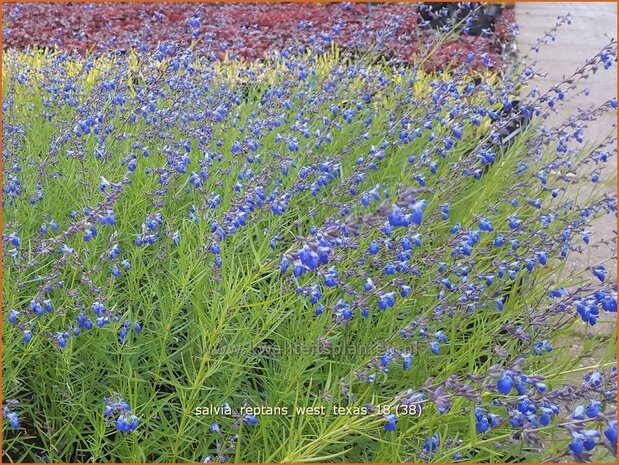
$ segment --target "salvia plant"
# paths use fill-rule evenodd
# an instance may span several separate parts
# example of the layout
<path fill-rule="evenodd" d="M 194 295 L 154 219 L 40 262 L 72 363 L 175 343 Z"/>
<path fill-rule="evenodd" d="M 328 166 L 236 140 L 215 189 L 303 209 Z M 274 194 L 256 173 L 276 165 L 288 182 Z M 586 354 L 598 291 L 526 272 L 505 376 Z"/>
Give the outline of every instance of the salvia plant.
<path fill-rule="evenodd" d="M 544 94 L 530 84 L 539 72 L 527 61 L 502 70 L 475 53 L 455 57 L 452 68 L 427 74 L 423 65 L 451 32 L 445 25 L 411 62 L 388 60 L 379 51 L 392 26 L 388 24 L 365 50 L 332 46 L 332 31 L 314 35 L 313 42 L 274 52 L 259 61 L 216 60 L 186 44 L 166 40 L 156 47 L 81 57 L 57 50 L 3 53 L 3 443 L 5 460 L 38 462 L 261 462 L 560 461 L 614 460 L 617 445 L 615 340 L 592 331 L 598 320 L 617 312 L 615 257 L 574 270 L 569 263 L 588 249 L 593 219 L 616 214 L 616 196 L 602 166 L 617 153 L 614 132 L 601 140 L 584 141 L 585 130 L 602 114 L 616 112 L 616 99 L 594 103 L 558 123 L 549 121 L 593 72 L 615 72 L 616 46 L 614 41 Z M 186 27 L 196 27 L 200 18 L 189 18 Z M 556 29 L 570 22 L 559 18 Z"/>

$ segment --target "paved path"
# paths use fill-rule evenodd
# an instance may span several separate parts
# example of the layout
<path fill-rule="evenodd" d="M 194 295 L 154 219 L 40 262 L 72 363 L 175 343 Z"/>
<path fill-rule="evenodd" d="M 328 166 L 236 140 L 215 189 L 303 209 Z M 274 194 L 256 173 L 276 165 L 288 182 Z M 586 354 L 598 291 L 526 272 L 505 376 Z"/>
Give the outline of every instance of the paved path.
<path fill-rule="evenodd" d="M 560 28 L 554 41 L 540 47 L 539 53 L 531 52 L 530 57 L 537 62 L 536 69 L 548 73 L 546 77 L 537 78 L 535 84 L 542 92 L 569 75 L 617 36 L 617 3 L 573 3 L 516 3 L 516 18 L 520 31 L 517 43 L 519 53 L 523 54 L 537 43 L 537 38 L 542 36 L 553 27 L 559 15 L 571 13 L 573 23 Z M 616 218 L 610 214 L 593 223 L 592 243 L 598 243 L 594 248 L 590 246 L 585 254 L 571 254 L 570 273 L 581 271 L 588 266 L 616 257 Z M 617 65 L 609 70 L 601 70 L 578 87 L 591 89 L 589 96 L 580 96 L 562 106 L 552 121 L 562 121 L 568 116 L 577 112 L 578 107 L 585 108 L 592 104 L 600 104 L 617 95 Z M 608 113 L 585 132 L 585 140 L 593 142 L 606 136 L 616 122 L 616 113 Z M 597 325 L 589 330 L 599 337 L 610 337 L 616 333 L 616 315 L 603 312 Z M 570 352 L 577 355 L 583 352 L 583 337 L 588 328 L 584 325 L 575 327 L 573 335 L 567 342 Z M 605 353 L 606 342 L 601 342 L 600 346 L 594 348 L 589 359 L 580 360 L 579 367 L 597 363 L 598 352 Z M 603 175 L 617 174 L 617 159 L 616 154 L 605 168 Z M 616 278 L 616 258 L 605 266 Z M 616 186 L 609 186 L 608 191 L 616 196 Z M 589 271 L 585 271 L 584 276 L 594 279 Z"/>
<path fill-rule="evenodd" d="M 516 20 L 519 25 L 520 32 L 517 42 L 519 53 L 523 54 L 531 47 L 535 47 L 538 37 L 542 36 L 554 26 L 559 15 L 572 14 L 572 24 L 561 27 L 557 33 L 556 40 L 540 47 L 539 53 L 532 52 L 529 57 L 537 62 L 537 69 L 549 74 L 545 77 L 538 77 L 535 84 L 542 92 L 569 75 L 609 43 L 611 38 L 617 38 L 617 4 L 609 2 L 591 3 L 554 2 L 552 3 L 516 3 Z M 554 120 L 564 120 L 567 116 L 576 113 L 578 107 L 585 108 L 594 103 L 599 104 L 617 95 L 617 71 L 616 66 L 608 70 L 601 70 L 579 86 L 579 90 L 587 88 L 591 90 L 589 96 L 580 96 L 562 106 Z M 600 246 L 580 255 L 572 254 L 573 266 L 577 269 L 606 260 L 616 255 L 616 217 L 607 215 L 594 223 L 592 242 L 597 242 Z M 585 140 L 591 142 L 601 139 L 609 133 L 616 121 L 616 113 L 609 113 L 597 121 L 587 130 Z M 603 174 L 610 175 L 617 173 L 617 159 L 615 155 L 607 165 Z M 606 266 L 616 276 L 616 266 L 614 261 Z M 616 185 L 606 188 L 616 196 Z M 610 244 L 599 244 L 600 240 L 607 240 Z"/>

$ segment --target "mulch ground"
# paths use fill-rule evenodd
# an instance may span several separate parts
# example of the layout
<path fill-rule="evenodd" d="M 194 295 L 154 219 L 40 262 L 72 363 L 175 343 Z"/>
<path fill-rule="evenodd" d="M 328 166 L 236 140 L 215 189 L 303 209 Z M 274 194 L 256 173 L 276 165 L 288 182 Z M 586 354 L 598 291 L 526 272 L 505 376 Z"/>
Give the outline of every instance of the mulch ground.
<path fill-rule="evenodd" d="M 100 53 L 110 49 L 127 49 L 135 45 L 137 39 L 148 48 L 156 47 L 159 42 L 170 39 L 179 42 L 194 40 L 193 32 L 197 30 L 198 46 L 209 53 L 214 53 L 220 58 L 227 52 L 248 59 L 260 58 L 269 50 L 305 43 L 329 40 L 323 33 L 328 33 L 334 42 L 348 47 L 358 38 L 383 29 L 386 21 L 397 20 L 398 25 L 394 36 L 385 40 L 384 49 L 393 57 L 408 60 L 419 51 L 419 46 L 434 33 L 418 27 L 418 7 L 412 4 L 356 3 L 349 4 L 239 3 L 70 3 L 41 3 L 3 4 L 3 48 L 54 47 L 85 53 L 89 51 Z M 456 62 L 461 61 L 471 50 L 477 54 L 475 67 L 484 67 L 481 54 L 487 54 L 494 66 L 501 66 L 501 44 L 512 39 L 508 25 L 514 21 L 513 10 L 505 10 L 499 20 L 493 37 L 476 37 L 463 34 L 456 40 L 444 44 L 428 66 L 439 69 L 457 56 Z M 201 18 L 199 28 L 193 29 L 185 20 L 193 15 Z"/>

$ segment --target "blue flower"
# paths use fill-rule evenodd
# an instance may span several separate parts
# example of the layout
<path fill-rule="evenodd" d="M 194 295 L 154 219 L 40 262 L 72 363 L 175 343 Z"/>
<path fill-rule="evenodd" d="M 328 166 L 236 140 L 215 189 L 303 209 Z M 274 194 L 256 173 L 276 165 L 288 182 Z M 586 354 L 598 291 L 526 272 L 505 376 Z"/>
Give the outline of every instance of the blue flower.
<path fill-rule="evenodd" d="M 437 433 L 433 434 L 432 438 L 427 438 L 424 442 L 423 450 L 426 452 L 434 452 L 438 448 L 439 442 L 439 437 Z"/>
<path fill-rule="evenodd" d="M 289 266 L 289 262 L 287 258 L 284 257 L 280 265 L 280 274 L 285 274 Z"/>
<path fill-rule="evenodd" d="M 546 392 L 547 388 L 546 384 L 540 382 L 536 382 L 538 383 L 535 383 L 535 386 L 540 394 L 541 393 Z"/>
<path fill-rule="evenodd" d="M 391 292 L 392 293 L 387 293 L 380 296 L 379 298 L 378 305 L 381 311 L 385 310 L 389 307 L 393 307 L 395 304 L 395 293 Z"/>
<path fill-rule="evenodd" d="M 494 230 L 491 221 L 485 218 L 482 218 L 479 223 L 479 226 L 480 230 L 490 232 Z"/>
<path fill-rule="evenodd" d="M 400 294 L 402 297 L 407 297 L 409 294 L 411 290 L 411 287 L 406 285 L 402 285 L 401 287 Z"/>
<path fill-rule="evenodd" d="M 126 434 L 129 433 L 137 428 L 139 424 L 139 420 L 137 416 L 132 414 L 128 412 L 124 412 L 120 414 L 115 423 L 116 428 L 120 431 Z"/>
<path fill-rule="evenodd" d="M 490 425 L 487 419 L 485 417 L 476 423 L 476 430 L 481 434 L 485 433 L 488 429 L 489 429 Z"/>
<path fill-rule="evenodd" d="M 608 428 L 604 431 L 604 435 L 608 440 L 613 445 L 617 446 L 617 421 L 615 420 L 610 420 L 608 423 Z"/>
<path fill-rule="evenodd" d="M 396 415 L 391 414 L 393 415 L 387 415 L 385 418 L 387 421 L 385 425 L 385 430 L 388 432 L 392 432 L 395 430 L 396 426 Z"/>
<path fill-rule="evenodd" d="M 405 371 L 409 369 L 412 363 L 413 357 L 413 356 L 414 355 L 406 353 L 408 354 L 401 354 L 401 356 L 403 360 L 403 364 L 402 368 L 404 372 Z"/>
<path fill-rule="evenodd" d="M 511 391 L 513 386 L 513 380 L 511 376 L 506 374 L 504 374 L 498 382 L 497 385 L 498 392 L 504 395 L 508 395 Z"/>
<path fill-rule="evenodd" d="M 20 243 L 20 239 L 17 233 L 14 232 L 14 233 L 9 234 L 8 237 L 12 245 L 16 247 L 19 247 L 21 242 Z"/>
<path fill-rule="evenodd" d="M 527 259 L 525 262 L 526 269 L 530 272 L 532 272 L 535 265 L 535 262 L 531 259 Z"/>
<path fill-rule="evenodd" d="M 24 330 L 23 334 L 25 335 L 23 337 L 22 340 L 25 344 L 26 343 L 30 342 L 32 339 L 32 332 L 29 330 Z"/>
<path fill-rule="evenodd" d="M 248 426 L 254 426 L 258 423 L 258 419 L 255 416 L 251 415 L 245 415 L 243 419 L 243 423 Z"/>
<path fill-rule="evenodd" d="M 15 429 L 18 429 L 20 425 L 20 421 L 18 416 L 16 412 L 10 412 L 5 416 L 8 418 L 10 426 Z"/>
<path fill-rule="evenodd" d="M 381 358 L 381 366 L 383 367 L 387 367 L 388 363 L 393 359 L 393 354 L 390 352 L 386 352 Z"/>
<path fill-rule="evenodd" d="M 199 17 L 194 17 L 196 16 L 187 19 L 187 24 L 188 22 L 189 26 L 195 29 L 199 28 L 201 24 L 200 19 Z"/>
<path fill-rule="evenodd" d="M 389 224 L 394 227 L 404 227 L 408 226 L 409 222 L 401 209 L 395 206 L 394 206 L 392 210 L 388 216 Z"/>
<path fill-rule="evenodd" d="M 548 260 L 548 256 L 547 252 L 543 251 L 541 251 L 537 253 L 538 263 L 539 261 L 540 265 L 544 266 L 546 265 Z"/>
<path fill-rule="evenodd" d="M 370 205 L 370 199 L 368 193 L 364 193 L 361 198 L 361 202 L 363 206 L 367 206 L 366 207 Z"/>
<path fill-rule="evenodd" d="M 581 457 L 584 450 L 584 445 L 583 440 L 579 438 L 575 438 L 569 445 L 569 448 L 573 454 L 577 457 Z"/>
<path fill-rule="evenodd" d="M 598 278 L 603 283 L 606 279 L 606 270 L 604 266 L 602 265 L 597 265 L 593 267 L 592 271 L 595 277 Z"/>
<path fill-rule="evenodd" d="M 584 430 L 583 429 L 582 434 L 584 437 L 583 444 L 586 451 L 590 451 L 593 450 L 596 444 L 596 440 L 600 435 L 599 431 L 593 430 Z"/>
<path fill-rule="evenodd" d="M 317 253 L 312 250 L 307 246 L 304 246 L 302 250 L 299 255 L 302 264 L 306 266 L 311 270 L 316 270 L 318 266 L 319 262 L 319 257 Z"/>
<path fill-rule="evenodd" d="M 66 340 L 63 334 L 56 337 L 58 347 L 62 349 L 66 347 Z"/>
<path fill-rule="evenodd" d="M 521 222 L 516 215 L 512 215 L 514 216 L 511 216 L 508 224 L 511 229 L 517 229 L 521 223 Z"/>
<path fill-rule="evenodd" d="M 391 275 L 395 274 L 396 270 L 396 268 L 393 264 L 389 263 L 384 269 L 384 274 L 387 275 Z"/>
<path fill-rule="evenodd" d="M 410 208 L 412 211 L 411 218 L 411 222 L 417 226 L 421 225 L 423 218 L 423 214 L 427 204 L 426 200 L 420 200 L 411 206 Z"/>
<path fill-rule="evenodd" d="M 114 212 L 112 210 L 108 210 L 105 215 L 102 215 L 99 219 L 99 223 L 103 225 L 109 225 L 113 226 L 116 225 L 116 220 Z"/>
<path fill-rule="evenodd" d="M 434 335 L 434 337 L 438 339 L 445 344 L 448 344 L 448 340 L 443 330 L 438 330 Z"/>
<path fill-rule="evenodd" d="M 299 260 L 295 260 L 293 263 L 293 275 L 296 277 L 300 277 L 306 271 L 306 267 Z"/>

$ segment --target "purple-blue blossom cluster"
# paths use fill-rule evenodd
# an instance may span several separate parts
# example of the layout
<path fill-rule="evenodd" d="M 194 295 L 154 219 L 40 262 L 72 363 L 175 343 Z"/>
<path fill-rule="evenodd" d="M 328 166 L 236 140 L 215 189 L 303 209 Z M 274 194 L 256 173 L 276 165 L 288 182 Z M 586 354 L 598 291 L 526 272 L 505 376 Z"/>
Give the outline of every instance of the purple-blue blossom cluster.
<path fill-rule="evenodd" d="M 2 409 L 2 417 L 7 419 L 10 426 L 14 429 L 18 429 L 20 426 L 20 421 L 18 413 L 11 408 L 19 403 L 19 401 L 14 399 L 10 399 L 12 400 L 7 400 L 5 404 Z"/>
<path fill-rule="evenodd" d="M 107 419 L 114 420 L 114 425 L 118 431 L 125 433 L 133 432 L 139 426 L 139 418 L 133 413 L 131 408 L 127 402 L 121 398 L 119 394 L 114 394 L 113 396 L 104 398 L 105 405 L 104 410 L 104 415 Z"/>
<path fill-rule="evenodd" d="M 520 433 L 522 439 L 531 446 L 537 446 L 541 443 L 544 430 L 558 423 L 573 439 L 569 444 L 570 453 L 580 460 L 586 459 L 597 445 L 605 446 L 612 454 L 616 453 L 616 420 L 614 411 L 603 413 L 603 405 L 616 400 L 616 367 L 605 373 L 597 371 L 585 375 L 583 384 L 579 387 L 570 386 L 548 389 L 539 376 L 526 376 L 517 365 L 510 370 L 502 370 L 495 364 L 484 375 L 450 376 L 443 384 L 432 384 L 432 380 L 428 380 L 419 393 L 412 390 L 401 392 L 396 399 L 399 404 L 409 407 L 416 406 L 420 409 L 429 402 L 434 403 L 442 415 L 448 412 L 452 403 L 458 398 L 474 399 L 480 404 L 474 410 L 475 429 L 478 435 L 484 435 L 493 429 L 507 427 L 511 430 Z M 385 430 L 395 431 L 397 416 L 386 416 Z M 578 405 L 572 412 L 569 407 L 575 399 L 587 399 L 587 405 Z M 499 379 L 494 388 L 492 379 Z M 519 384 L 516 388 L 513 384 L 514 380 Z"/>

